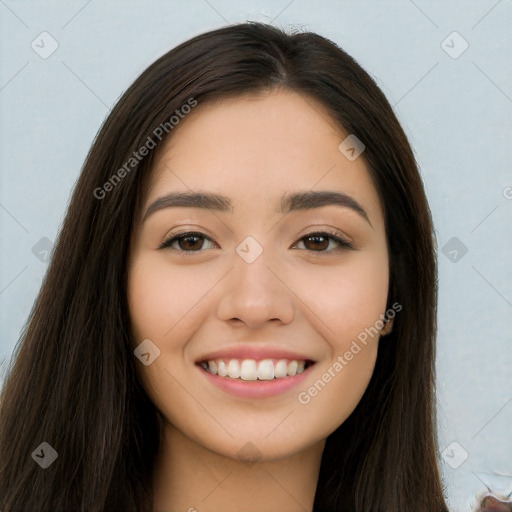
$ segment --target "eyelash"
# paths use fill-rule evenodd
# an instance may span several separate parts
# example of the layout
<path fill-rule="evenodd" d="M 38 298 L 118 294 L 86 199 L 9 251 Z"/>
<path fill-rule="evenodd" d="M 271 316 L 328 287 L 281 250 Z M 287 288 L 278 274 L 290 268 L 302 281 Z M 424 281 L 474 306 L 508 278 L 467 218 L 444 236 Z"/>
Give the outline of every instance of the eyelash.
<path fill-rule="evenodd" d="M 158 249 L 164 249 L 168 248 L 174 251 L 180 252 L 184 255 L 189 256 L 203 251 L 202 249 L 196 250 L 190 250 L 188 251 L 180 249 L 175 249 L 171 247 L 175 242 L 188 237 L 195 236 L 207 239 L 213 242 L 213 240 L 201 232 L 191 231 L 183 231 L 185 232 L 176 233 L 172 235 L 159 246 Z M 336 241 L 340 246 L 338 250 L 346 249 L 353 250 L 354 246 L 343 238 L 336 232 L 329 231 L 319 231 L 310 233 L 302 237 L 299 241 L 300 242 L 306 239 L 316 237 L 323 237 Z M 330 253 L 336 250 L 336 249 L 317 251 L 309 249 L 305 249 L 309 252 L 318 254 L 325 253 Z"/>

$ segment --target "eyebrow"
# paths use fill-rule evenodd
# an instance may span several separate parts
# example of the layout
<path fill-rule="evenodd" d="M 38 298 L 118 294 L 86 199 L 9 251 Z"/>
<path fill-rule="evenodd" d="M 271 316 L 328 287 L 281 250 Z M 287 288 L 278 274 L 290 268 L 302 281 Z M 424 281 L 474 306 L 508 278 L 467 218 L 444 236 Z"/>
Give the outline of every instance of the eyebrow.
<path fill-rule="evenodd" d="M 371 225 L 370 221 L 366 212 L 360 204 L 351 196 L 343 192 L 331 191 L 306 191 L 302 192 L 284 194 L 281 199 L 279 213 L 285 214 L 294 211 L 313 209 L 328 206 L 338 206 L 351 209 L 364 219 Z M 232 201 L 228 197 L 215 193 L 193 192 L 173 192 L 158 199 L 148 207 L 143 217 L 143 222 L 153 213 L 162 209 L 172 207 L 187 207 L 207 209 L 220 212 L 233 212 Z"/>

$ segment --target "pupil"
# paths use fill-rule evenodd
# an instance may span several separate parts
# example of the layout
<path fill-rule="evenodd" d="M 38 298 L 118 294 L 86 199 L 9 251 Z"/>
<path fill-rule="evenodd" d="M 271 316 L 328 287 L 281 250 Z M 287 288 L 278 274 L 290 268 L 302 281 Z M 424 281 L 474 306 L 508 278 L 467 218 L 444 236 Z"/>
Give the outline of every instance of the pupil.
<path fill-rule="evenodd" d="M 317 246 L 314 245 L 312 249 L 326 249 L 328 246 L 328 240 L 326 237 L 320 236 L 311 236 L 306 239 L 310 241 L 313 240 L 315 245 Z M 320 242 L 321 246 L 318 245 Z"/>
<path fill-rule="evenodd" d="M 201 248 L 202 243 L 198 243 L 201 239 L 201 237 L 196 235 L 192 235 L 194 236 L 188 236 L 183 238 L 179 240 L 180 249 L 188 250 L 192 249 L 192 250 Z M 195 242 L 189 243 L 190 240 L 195 240 Z"/>

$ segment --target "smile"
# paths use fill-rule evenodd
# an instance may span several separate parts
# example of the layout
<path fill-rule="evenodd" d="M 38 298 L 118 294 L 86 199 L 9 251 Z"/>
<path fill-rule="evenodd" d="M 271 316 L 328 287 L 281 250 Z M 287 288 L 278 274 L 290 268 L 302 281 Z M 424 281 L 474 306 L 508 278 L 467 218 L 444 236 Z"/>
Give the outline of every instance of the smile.
<path fill-rule="evenodd" d="M 285 359 L 281 357 L 275 359 L 268 357 L 260 359 L 217 357 L 210 358 L 197 362 L 196 366 L 201 372 L 208 383 L 228 394 L 247 399 L 258 399 L 281 395 L 295 387 L 299 386 L 310 374 L 315 362 L 307 359 Z"/>
<path fill-rule="evenodd" d="M 200 366 L 206 370 L 210 374 L 225 378 L 247 381 L 269 381 L 277 379 L 285 379 L 300 374 L 313 363 L 307 360 L 272 359 L 268 358 L 263 360 L 249 359 L 219 359 L 199 362 Z"/>

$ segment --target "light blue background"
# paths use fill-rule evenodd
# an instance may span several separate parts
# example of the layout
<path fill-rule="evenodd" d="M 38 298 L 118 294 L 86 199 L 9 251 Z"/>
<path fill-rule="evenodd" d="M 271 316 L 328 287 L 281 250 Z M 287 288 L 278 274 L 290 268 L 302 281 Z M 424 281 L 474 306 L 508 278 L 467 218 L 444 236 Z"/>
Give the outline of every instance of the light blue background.
<path fill-rule="evenodd" d="M 301 0 L 227 2 L 222 0 L 162 1 L 30 1 L 0 0 L 0 28 L 2 51 L 0 83 L 1 128 L 0 223 L 1 230 L 0 303 L 0 359 L 4 370 L 40 287 L 47 265 L 31 252 L 43 236 L 54 242 L 72 189 L 93 138 L 114 102 L 145 67 L 172 47 L 196 34 L 231 23 L 248 20 L 271 22 L 283 28 L 302 27 L 319 33 L 338 43 L 371 73 L 389 98 L 412 143 L 420 165 L 435 223 L 439 246 L 438 418 L 440 450 L 454 442 L 442 460 L 442 470 L 452 511 L 469 511 L 475 492 L 485 490 L 484 482 L 512 490 L 512 478 L 491 477 L 491 471 L 512 474 L 512 356 L 511 345 L 512 317 L 512 207 L 511 140 L 512 126 L 511 45 L 512 7 L 511 0 L 461 1 L 323 1 Z M 30 47 L 42 31 L 48 31 L 60 46 L 45 60 Z M 467 252 L 454 263 L 440 250 L 455 236 L 467 247 Z M 449 35 L 456 30 L 470 46 L 461 56 L 452 58 L 465 42 Z"/>

